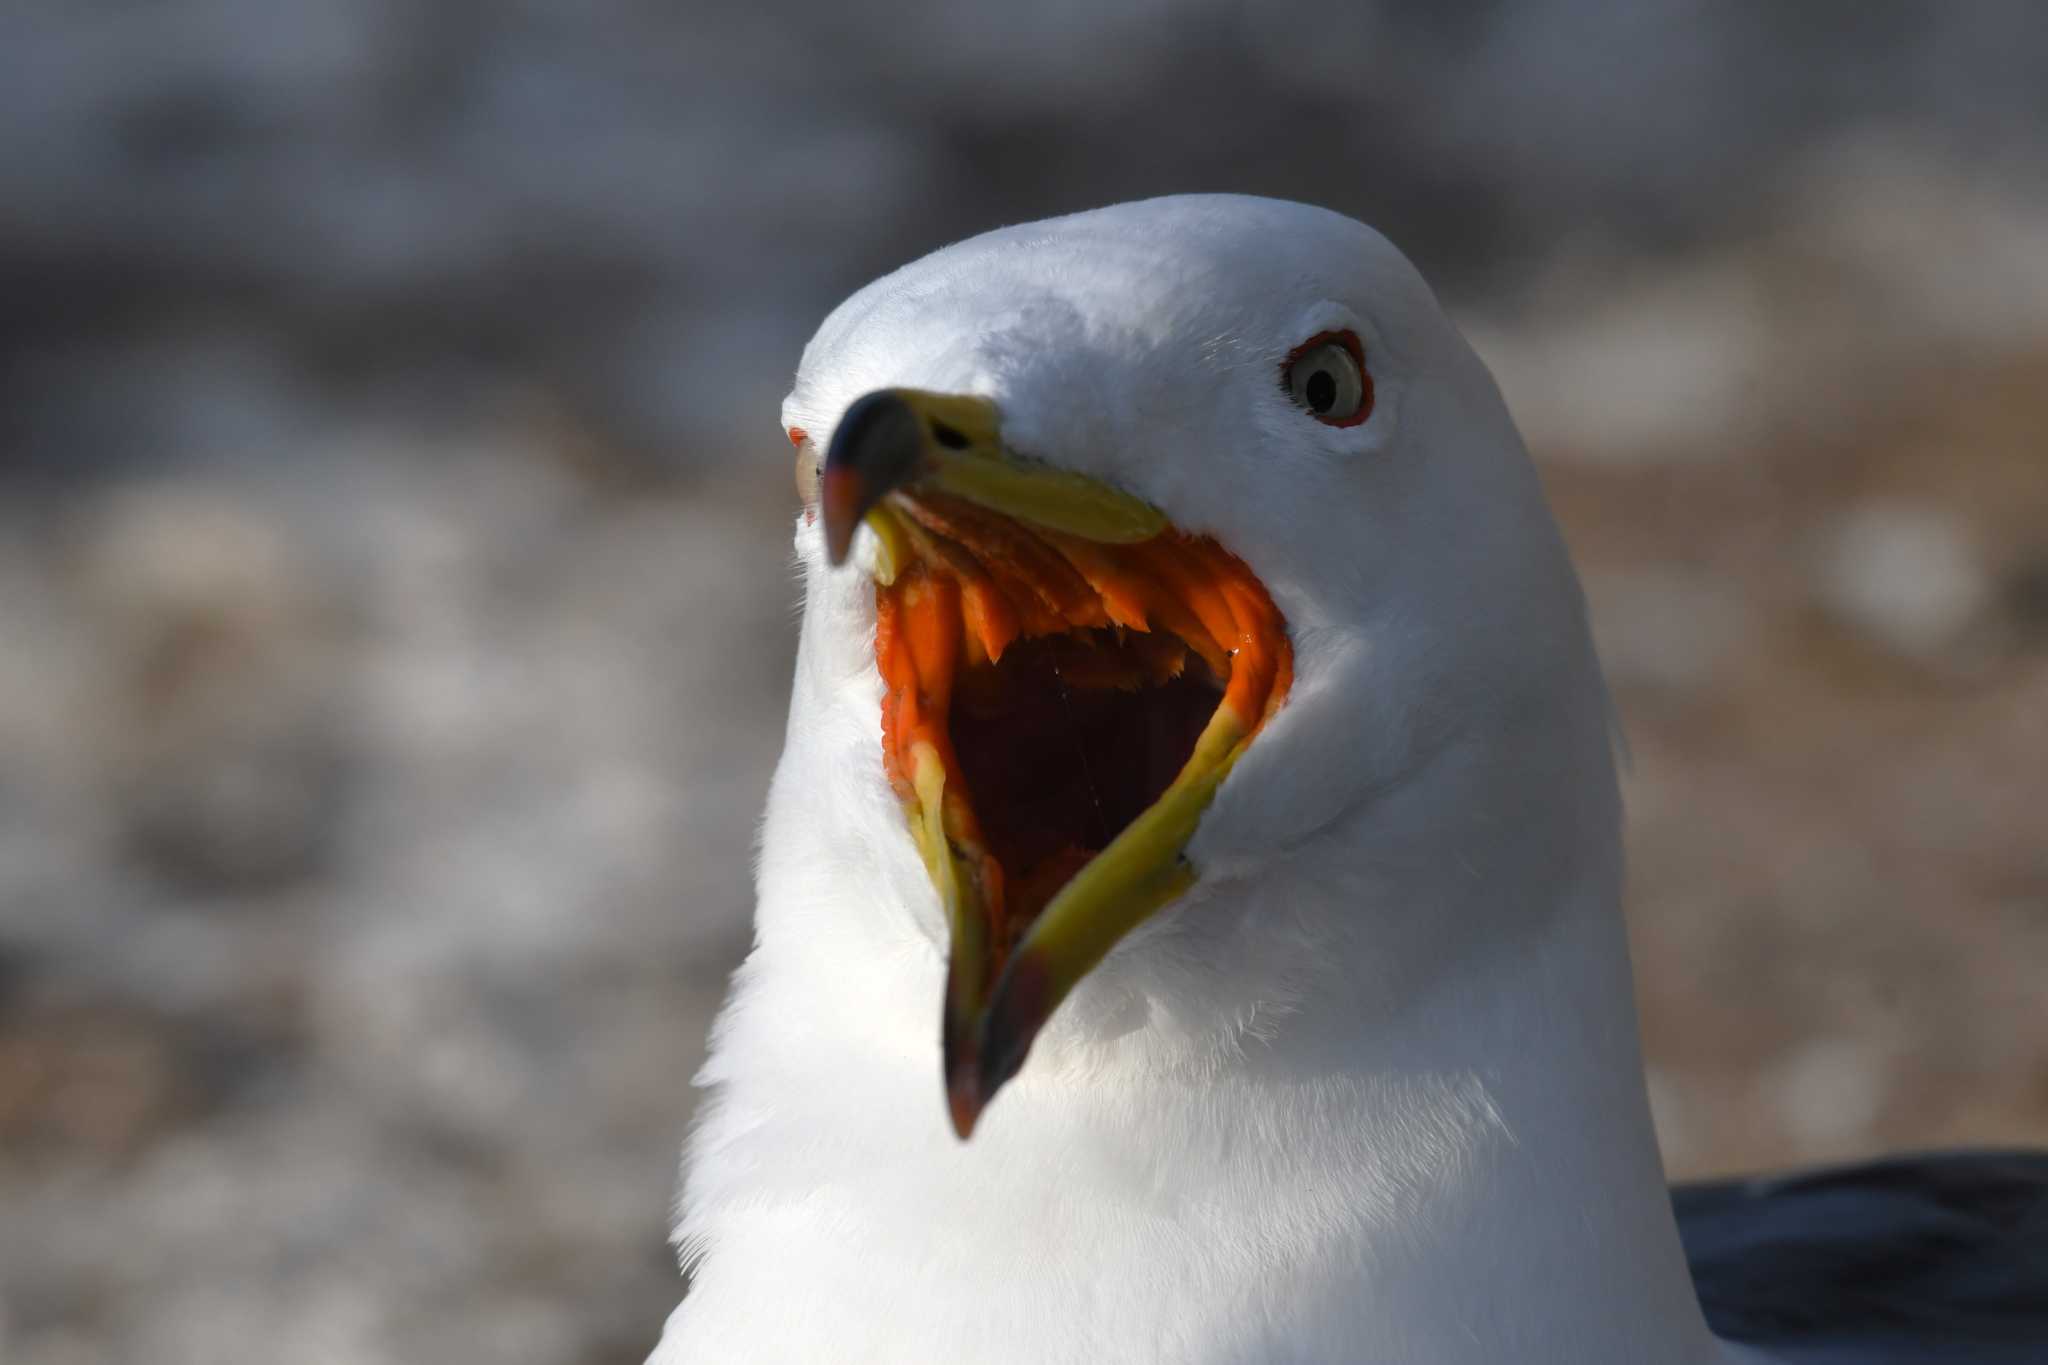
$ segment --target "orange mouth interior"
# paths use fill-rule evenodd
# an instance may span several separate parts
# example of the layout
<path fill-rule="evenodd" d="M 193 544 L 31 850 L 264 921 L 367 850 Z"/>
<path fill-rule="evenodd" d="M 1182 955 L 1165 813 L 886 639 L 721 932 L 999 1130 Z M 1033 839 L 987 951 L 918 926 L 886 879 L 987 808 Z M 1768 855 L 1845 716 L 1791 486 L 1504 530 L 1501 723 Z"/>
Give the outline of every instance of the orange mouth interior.
<path fill-rule="evenodd" d="M 1281 615 L 1249 567 L 1212 540 L 1170 530 L 1139 544 L 1102 544 L 1023 523 L 943 493 L 893 494 L 886 507 L 900 531 L 901 555 L 892 582 L 877 587 L 877 660 L 885 688 L 882 724 L 885 769 L 905 809 L 916 809 L 914 752 L 927 744 L 944 765 L 942 829 L 986 913 L 994 964 L 999 964 L 1054 895 L 1179 776 L 1203 729 L 1221 708 L 1230 708 L 1249 737 L 1283 702 L 1292 679 L 1292 654 Z"/>

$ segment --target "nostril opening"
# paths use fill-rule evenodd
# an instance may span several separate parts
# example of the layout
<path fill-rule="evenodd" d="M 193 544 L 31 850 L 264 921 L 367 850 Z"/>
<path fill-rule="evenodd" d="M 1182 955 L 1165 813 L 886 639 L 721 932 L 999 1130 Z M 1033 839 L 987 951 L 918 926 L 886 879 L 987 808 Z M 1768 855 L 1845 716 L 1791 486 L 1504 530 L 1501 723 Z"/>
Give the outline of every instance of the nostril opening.
<path fill-rule="evenodd" d="M 967 437 L 957 429 L 943 422 L 933 420 L 931 427 L 934 437 L 941 446 L 953 450 L 962 450 L 967 448 L 969 444 Z"/>

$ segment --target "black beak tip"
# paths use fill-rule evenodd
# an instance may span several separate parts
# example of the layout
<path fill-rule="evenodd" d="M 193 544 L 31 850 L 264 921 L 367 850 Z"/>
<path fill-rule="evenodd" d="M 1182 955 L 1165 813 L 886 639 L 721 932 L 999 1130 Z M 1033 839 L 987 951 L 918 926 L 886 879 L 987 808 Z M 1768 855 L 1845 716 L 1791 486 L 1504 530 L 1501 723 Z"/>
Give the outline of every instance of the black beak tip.
<path fill-rule="evenodd" d="M 844 563 L 857 525 L 876 504 L 917 475 L 925 459 L 925 424 L 912 404 L 894 390 L 878 390 L 853 401 L 842 417 L 828 447 L 822 470 L 820 491 L 829 563 Z"/>
<path fill-rule="evenodd" d="M 872 500 L 866 499 L 857 477 L 842 469 L 825 475 L 821 482 L 820 502 L 828 563 L 835 567 L 842 565 L 847 558 L 855 530 L 872 505 Z"/>

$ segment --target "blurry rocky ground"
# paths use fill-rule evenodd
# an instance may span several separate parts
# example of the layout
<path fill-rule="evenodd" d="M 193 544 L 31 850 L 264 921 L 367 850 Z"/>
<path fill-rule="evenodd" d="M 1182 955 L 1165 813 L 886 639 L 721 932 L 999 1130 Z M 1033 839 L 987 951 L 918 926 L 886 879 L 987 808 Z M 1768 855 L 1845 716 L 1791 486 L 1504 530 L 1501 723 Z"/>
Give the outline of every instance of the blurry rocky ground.
<path fill-rule="evenodd" d="M 787 465 L 774 408 L 815 319 L 875 271 L 981 226 L 1168 189 L 1243 189 L 1317 199 L 1381 223 L 1438 280 L 1521 415 L 1582 564 L 1631 745 L 1632 911 L 1658 1116 L 1677 1173 L 1844 1157 L 1902 1145 L 2048 1138 L 2048 12 L 2035 5 L 1440 4 L 799 7 L 199 0 L 153 5 L 24 0 L 0 15 L 0 1358 L 10 1365 L 637 1361 L 679 1289 L 662 1230 L 708 1014 L 745 940 L 751 829 L 778 742 L 791 645 Z"/>

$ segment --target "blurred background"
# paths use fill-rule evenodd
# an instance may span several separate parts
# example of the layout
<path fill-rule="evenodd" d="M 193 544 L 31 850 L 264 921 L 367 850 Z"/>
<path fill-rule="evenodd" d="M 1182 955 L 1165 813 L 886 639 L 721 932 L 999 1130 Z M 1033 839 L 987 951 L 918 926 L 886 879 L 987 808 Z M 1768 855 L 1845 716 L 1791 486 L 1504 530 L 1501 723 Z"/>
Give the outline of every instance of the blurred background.
<path fill-rule="evenodd" d="M 789 456 L 775 412 L 806 337 L 832 303 L 880 271 L 980 228 L 1162 191 L 1235 189 L 1316 200 L 1378 224 L 1419 261 L 1503 380 L 1580 559 L 1631 741 L 1632 913 L 1658 1121 L 1677 1175 L 1832 1159 L 1921 1144 L 2048 1141 L 2048 8 L 2008 3 L 1187 3 L 841 6 L 562 0 L 13 0 L 0 13 L 0 1359 L 11 1365 L 638 1362 L 680 1289 L 664 1228 L 707 1019 L 748 936 L 750 835 L 778 744 L 793 641 Z"/>

